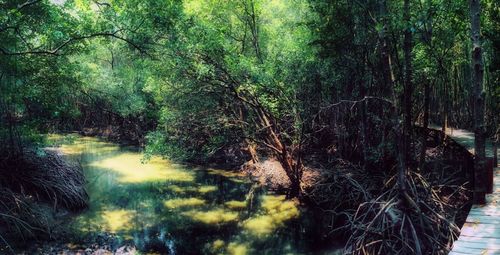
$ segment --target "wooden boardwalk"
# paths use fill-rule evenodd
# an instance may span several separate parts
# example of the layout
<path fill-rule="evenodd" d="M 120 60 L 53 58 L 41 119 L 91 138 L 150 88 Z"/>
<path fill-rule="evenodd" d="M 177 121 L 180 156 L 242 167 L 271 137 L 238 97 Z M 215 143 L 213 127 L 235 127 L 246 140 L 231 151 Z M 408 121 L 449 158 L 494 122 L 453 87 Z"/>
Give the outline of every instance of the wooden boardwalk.
<path fill-rule="evenodd" d="M 473 205 L 466 220 L 466 222 L 462 228 L 459 239 L 454 242 L 452 250 L 449 255 L 485 255 L 500 254 L 500 169 L 497 165 L 494 171 L 494 184 L 493 193 L 486 195 L 487 204 L 483 205 Z M 474 134 L 470 131 L 455 129 L 450 129 L 445 133 L 474 154 Z M 489 158 L 493 156 L 493 150 L 490 142 L 487 142 L 486 150 L 486 154 Z M 430 128 L 440 129 L 433 126 Z"/>
<path fill-rule="evenodd" d="M 482 206 L 477 205 L 473 205 L 466 220 L 466 222 L 462 228 L 459 239 L 454 242 L 452 250 L 449 254 L 452 255 L 457 255 L 472 254 L 483 255 L 500 254 L 500 171 L 498 166 L 495 170 L 494 189 L 494 193 L 486 195 L 487 204 Z"/>

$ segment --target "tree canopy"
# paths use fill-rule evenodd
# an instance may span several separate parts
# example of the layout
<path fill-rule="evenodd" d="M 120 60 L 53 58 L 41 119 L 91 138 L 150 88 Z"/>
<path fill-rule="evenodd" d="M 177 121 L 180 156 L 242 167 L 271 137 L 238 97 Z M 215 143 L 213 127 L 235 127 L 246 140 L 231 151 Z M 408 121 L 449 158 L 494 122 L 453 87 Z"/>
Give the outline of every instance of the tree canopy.
<path fill-rule="evenodd" d="M 49 132 L 79 131 L 90 134 L 102 132 L 112 133 L 120 140 L 143 146 L 148 156 L 161 155 L 171 159 L 202 164 L 212 162 L 239 165 L 249 160 L 258 161 L 260 157 L 272 157 L 278 160 L 291 183 L 289 197 L 300 196 L 304 168 L 319 157 L 330 163 L 340 158 L 362 167 L 363 171 L 379 174 L 397 174 L 401 194 L 406 194 L 405 177 L 410 169 L 424 168 L 427 137 L 416 130 L 433 124 L 475 130 L 477 138 L 498 137 L 500 108 L 500 2 L 493 0 L 484 0 L 475 5 L 463 0 L 236 0 L 232 1 L 198 0 L 0 0 L 0 141 L 0 149 L 8 154 L 22 153 L 23 147 L 36 146 L 42 139 L 38 134 Z M 482 7 L 483 12 L 476 17 L 473 11 Z"/>

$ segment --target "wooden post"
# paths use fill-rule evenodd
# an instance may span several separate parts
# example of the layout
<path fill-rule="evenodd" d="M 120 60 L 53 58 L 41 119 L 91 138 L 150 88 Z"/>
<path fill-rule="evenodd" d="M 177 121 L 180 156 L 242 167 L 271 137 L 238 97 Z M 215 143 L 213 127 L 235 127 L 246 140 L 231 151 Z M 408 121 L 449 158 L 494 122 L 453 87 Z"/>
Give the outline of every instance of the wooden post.
<path fill-rule="evenodd" d="M 494 168 L 498 167 L 498 147 L 496 139 L 495 138 L 492 142 L 493 152 L 493 166 Z"/>
<path fill-rule="evenodd" d="M 492 157 L 487 157 L 485 166 L 486 168 L 485 172 L 486 174 L 486 178 L 485 182 L 487 185 L 487 193 L 489 194 L 493 193 L 494 185 L 494 158 Z"/>

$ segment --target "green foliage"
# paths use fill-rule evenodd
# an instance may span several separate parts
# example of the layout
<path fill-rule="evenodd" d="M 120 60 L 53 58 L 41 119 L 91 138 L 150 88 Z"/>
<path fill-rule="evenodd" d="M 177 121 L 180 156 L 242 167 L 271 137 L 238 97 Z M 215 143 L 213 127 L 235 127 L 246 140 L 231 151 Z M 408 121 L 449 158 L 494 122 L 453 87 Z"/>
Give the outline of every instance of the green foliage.
<path fill-rule="evenodd" d="M 173 144 L 175 149 L 166 149 L 162 147 L 162 152 L 170 156 L 186 158 L 202 158 L 211 156 L 223 147 L 241 142 L 243 137 L 260 137 L 251 123 L 256 120 L 252 113 L 244 109 L 244 104 L 235 94 L 253 98 L 290 131 L 285 134 L 290 138 L 297 134 L 294 122 L 298 121 L 299 105 L 297 96 L 311 81 L 307 80 L 307 73 L 314 68 L 314 49 L 308 46 L 310 33 L 306 23 L 309 14 L 307 1 L 273 1 L 269 2 L 253 1 L 230 2 L 210 1 L 185 1 L 184 6 L 184 16 L 174 32 L 177 36 L 162 52 L 161 60 L 163 64 L 156 69 L 156 78 L 149 78 L 144 91 L 152 93 L 157 105 L 161 106 L 159 131 L 164 132 L 167 143 Z M 246 115 L 248 119 L 241 119 L 241 114 Z M 251 11 L 256 16 L 253 23 Z M 178 152 L 184 150 L 184 155 Z"/>
<path fill-rule="evenodd" d="M 118 0 L 100 2 L 75 0 L 26 2 L 17 0 L 0 2 L 0 90 L 2 123 L 0 127 L 3 140 L 13 135 L 9 127 L 23 128 L 21 136 L 29 137 L 27 128 L 40 131 L 75 130 L 87 127 L 116 125 L 143 134 L 150 132 L 148 151 L 183 159 L 208 159 L 223 148 L 244 142 L 265 140 L 265 131 L 258 127 L 259 117 L 246 100 L 251 100 L 272 118 L 281 139 L 289 146 L 299 145 L 304 134 L 318 134 L 317 128 L 332 124 L 327 120 L 316 119 L 323 106 L 345 99 L 358 99 L 366 95 L 386 97 L 381 58 L 381 33 L 390 38 L 390 52 L 394 76 L 394 91 L 401 94 L 403 75 L 401 44 L 404 29 L 413 31 L 414 97 L 417 103 L 423 100 L 423 84 L 431 82 L 434 98 L 433 111 L 438 112 L 453 101 L 454 112 L 466 112 L 471 91 L 467 84 L 470 80 L 467 1 L 426 0 L 413 6 L 409 24 L 402 22 L 402 1 L 387 1 L 387 11 L 382 14 L 379 1 L 269 0 L 214 1 L 210 0 L 160 1 Z M 489 119 L 495 119 L 499 92 L 494 85 L 498 83 L 498 7 L 495 1 L 485 1 L 484 27 L 487 74 L 487 98 Z M 368 107 L 368 124 L 384 116 L 380 106 Z M 383 146 L 378 138 L 367 138 L 373 147 L 371 158 L 378 157 Z M 470 122 L 470 115 L 455 113 L 454 121 L 466 125 Z M 356 138 L 361 131 L 353 128 L 347 136 Z M 313 137 L 312 142 L 319 146 L 325 137 Z M 441 115 L 432 115 L 434 122 L 441 122 Z M 419 107 L 415 107 L 414 114 L 419 115 Z"/>
<path fill-rule="evenodd" d="M 54 144 L 37 134 L 74 130 L 92 134 L 100 134 L 123 141 L 132 140 L 144 146 L 147 157 L 157 154 L 173 159 L 203 163 L 221 158 L 226 159 L 244 151 L 273 154 L 284 167 L 287 176 L 298 191 L 304 163 L 313 152 L 323 159 L 342 158 L 371 170 L 392 171 L 399 152 L 398 118 L 403 115 L 403 98 L 413 99 L 411 109 L 411 124 L 423 118 L 424 86 L 430 86 L 430 123 L 445 123 L 466 128 L 472 127 L 472 98 L 468 2 L 464 0 L 433 0 L 411 1 L 410 12 L 405 12 L 403 0 L 336 0 L 239 0 L 229 1 L 207 0 L 44 0 L 40 1 L 0 0 L 0 153 L 6 157 L 23 151 L 23 147 L 34 147 Z M 484 0 L 483 31 L 484 39 L 486 122 L 489 133 L 493 134 L 498 127 L 500 63 L 500 17 L 498 0 Z M 404 40 L 409 31 L 413 37 L 408 48 Z M 413 83 L 408 94 L 403 94 L 408 83 Z"/>

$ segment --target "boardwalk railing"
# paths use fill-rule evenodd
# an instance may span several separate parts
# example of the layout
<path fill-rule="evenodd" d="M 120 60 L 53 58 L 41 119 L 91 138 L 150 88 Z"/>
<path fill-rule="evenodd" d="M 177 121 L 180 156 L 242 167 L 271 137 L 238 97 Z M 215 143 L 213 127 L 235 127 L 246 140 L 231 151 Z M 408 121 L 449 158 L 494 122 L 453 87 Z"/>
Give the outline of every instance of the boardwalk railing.
<path fill-rule="evenodd" d="M 486 149 L 486 168 L 484 172 L 483 180 L 473 182 L 475 186 L 478 183 L 486 184 L 487 193 L 493 193 L 488 195 L 475 193 L 473 196 L 481 201 L 474 201 L 475 205 L 473 205 L 471 209 L 464 225 L 462 226 L 460 236 L 453 244 L 450 255 L 485 255 L 500 254 L 500 169 L 497 162 L 498 152 L 495 145 L 489 140 Z M 447 130 L 446 135 L 447 135 L 474 155 L 474 137 L 473 133 L 465 130 L 456 130 Z M 440 128 L 430 127 L 431 129 L 440 130 Z"/>
<path fill-rule="evenodd" d="M 473 182 L 474 192 L 474 204 L 486 204 L 485 194 L 490 194 L 494 192 L 494 169 L 497 165 L 498 152 L 496 149 L 496 144 L 492 141 L 486 141 L 486 156 L 485 168 L 482 176 L 478 176 L 482 179 L 476 179 L 474 178 Z M 450 128 L 446 128 L 445 134 L 455 141 L 468 151 L 474 156 L 475 155 L 474 146 L 474 133 L 466 130 Z M 479 185 L 486 185 L 486 192 L 478 192 L 476 188 Z M 429 125 L 429 129 L 441 131 L 443 129 L 439 126 L 435 125 Z M 479 177 L 472 172 L 472 176 L 475 177 Z M 472 171 L 476 168 L 473 167 Z"/>

